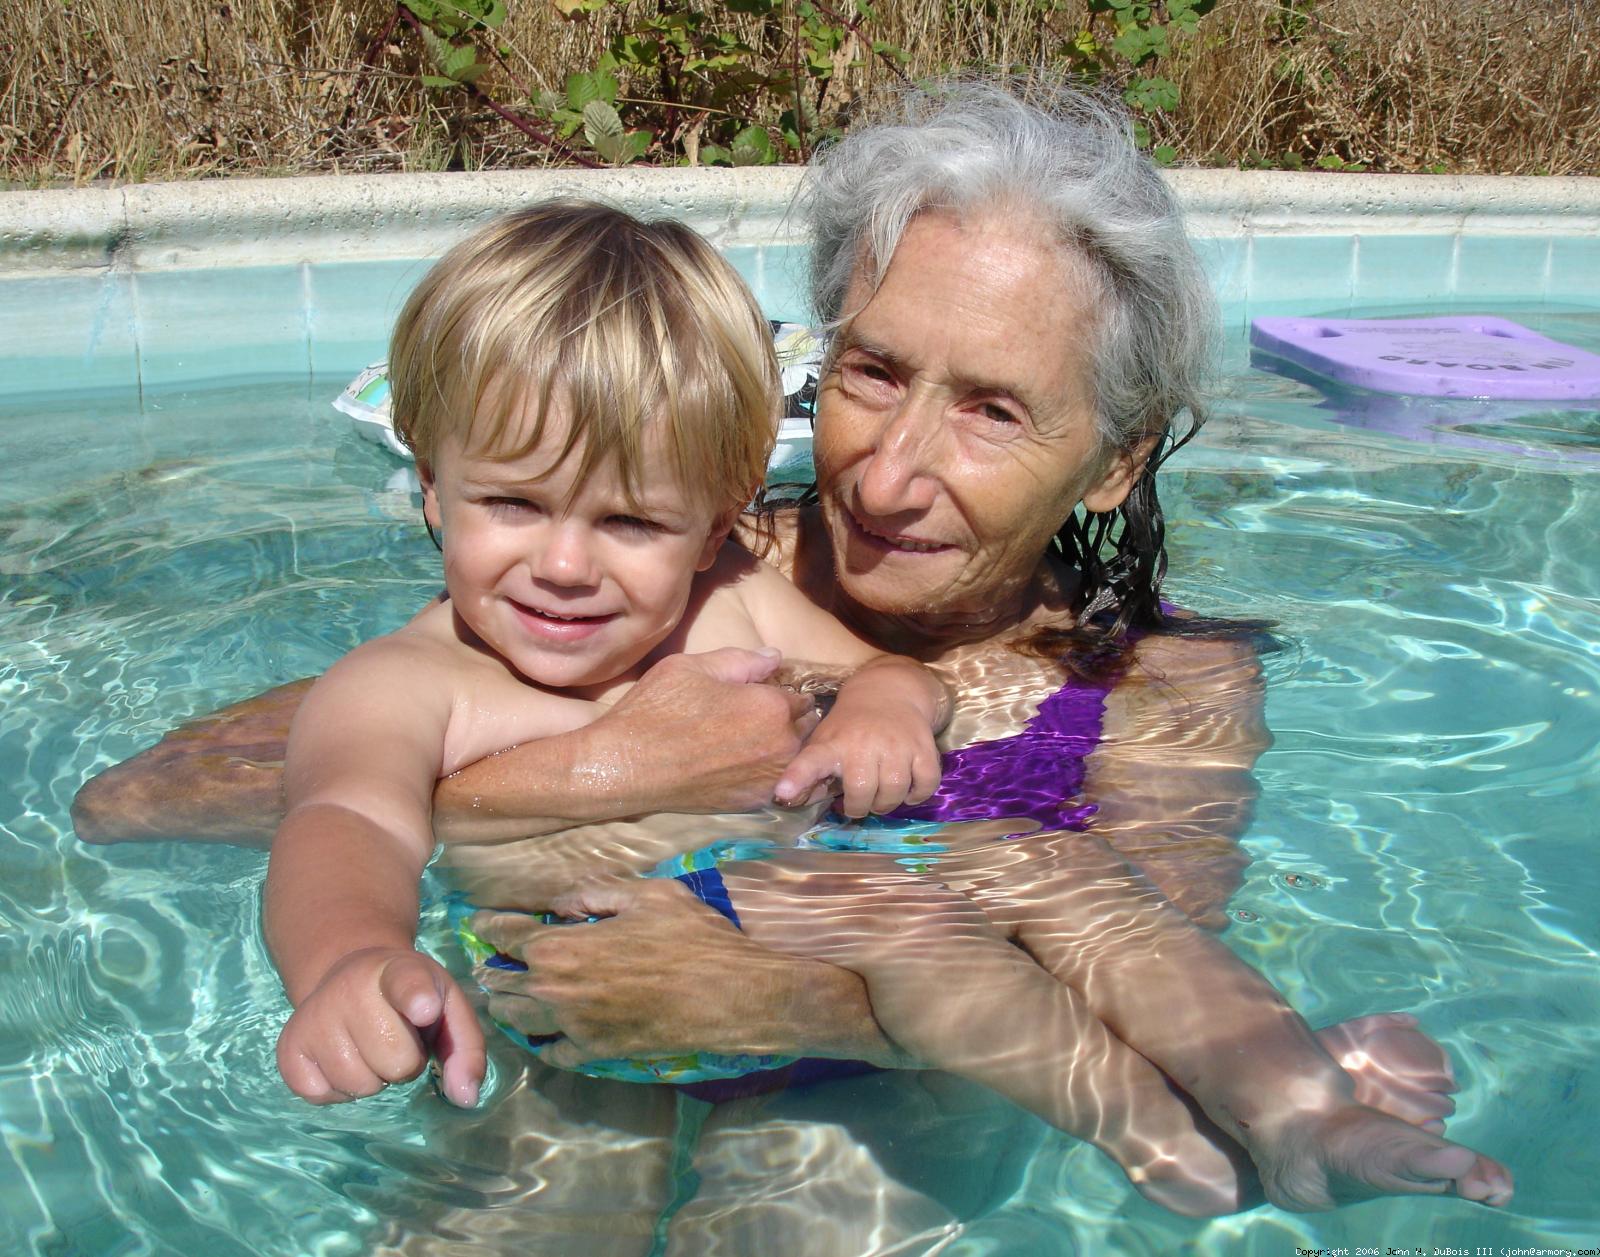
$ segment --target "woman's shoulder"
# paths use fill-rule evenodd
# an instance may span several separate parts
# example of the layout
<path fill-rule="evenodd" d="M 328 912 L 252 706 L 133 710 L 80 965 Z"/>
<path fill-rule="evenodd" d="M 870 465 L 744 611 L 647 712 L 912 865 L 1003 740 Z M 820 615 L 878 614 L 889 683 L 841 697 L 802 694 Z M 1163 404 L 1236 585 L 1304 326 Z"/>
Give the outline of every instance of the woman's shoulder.
<path fill-rule="evenodd" d="M 1173 617 L 1177 622 L 1178 632 L 1147 632 L 1134 642 L 1132 651 L 1133 673 L 1145 672 L 1167 677 L 1207 673 L 1220 668 L 1234 670 L 1244 666 L 1259 668 L 1259 649 L 1254 633 L 1196 635 L 1182 631 L 1183 623 L 1194 618 L 1186 612 Z"/>

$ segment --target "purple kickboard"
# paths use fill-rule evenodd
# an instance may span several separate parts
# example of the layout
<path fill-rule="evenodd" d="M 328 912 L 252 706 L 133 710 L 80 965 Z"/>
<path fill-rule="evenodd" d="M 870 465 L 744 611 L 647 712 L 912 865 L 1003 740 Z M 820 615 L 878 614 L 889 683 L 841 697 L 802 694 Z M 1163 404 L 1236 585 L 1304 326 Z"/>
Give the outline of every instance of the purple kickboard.
<path fill-rule="evenodd" d="M 1315 374 L 1361 389 L 1418 396 L 1556 400 L 1600 398 L 1600 356 L 1543 336 L 1508 320 L 1483 315 L 1425 319 L 1337 319 L 1265 317 L 1252 320 L 1251 345 L 1294 363 Z"/>

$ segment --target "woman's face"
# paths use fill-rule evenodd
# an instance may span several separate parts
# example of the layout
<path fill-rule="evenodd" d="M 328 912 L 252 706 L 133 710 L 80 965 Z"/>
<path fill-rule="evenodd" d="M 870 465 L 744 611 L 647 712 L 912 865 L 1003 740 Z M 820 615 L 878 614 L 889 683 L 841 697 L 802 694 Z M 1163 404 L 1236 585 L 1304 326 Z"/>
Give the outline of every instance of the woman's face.
<path fill-rule="evenodd" d="M 1029 614 L 1037 602 L 1045 552 L 1054 533 L 1081 500 L 1094 510 L 1111 510 L 1125 498 L 1133 478 L 1132 459 L 1100 448 L 1093 422 L 1093 380 L 1090 356 L 1097 289 L 1088 272 L 1032 222 L 994 217 L 966 221 L 931 211 L 912 221 L 876 293 L 858 272 L 848 292 L 835 363 L 820 385 L 814 448 L 822 507 L 841 589 L 860 608 L 898 619 L 933 637 L 999 630 Z"/>

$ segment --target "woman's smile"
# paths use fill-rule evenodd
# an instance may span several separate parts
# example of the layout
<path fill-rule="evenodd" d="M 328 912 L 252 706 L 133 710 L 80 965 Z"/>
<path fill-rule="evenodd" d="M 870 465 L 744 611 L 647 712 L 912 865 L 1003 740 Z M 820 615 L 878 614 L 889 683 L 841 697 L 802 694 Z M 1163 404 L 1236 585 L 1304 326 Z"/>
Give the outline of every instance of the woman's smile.
<path fill-rule="evenodd" d="M 902 531 L 865 515 L 847 506 L 841 514 L 850 527 L 852 538 L 869 549 L 878 551 L 885 555 L 920 556 L 954 551 L 954 546 L 922 536 L 910 531 Z"/>

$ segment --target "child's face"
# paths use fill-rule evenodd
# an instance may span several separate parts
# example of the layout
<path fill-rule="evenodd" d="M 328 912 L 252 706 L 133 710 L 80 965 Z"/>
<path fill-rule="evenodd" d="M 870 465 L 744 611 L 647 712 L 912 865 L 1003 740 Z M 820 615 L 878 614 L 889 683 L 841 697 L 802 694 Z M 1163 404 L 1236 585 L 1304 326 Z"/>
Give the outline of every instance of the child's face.
<path fill-rule="evenodd" d="M 646 440 L 646 469 L 637 488 L 637 506 L 630 506 L 616 467 L 608 465 L 583 484 L 576 484 L 580 450 L 552 469 L 567 423 L 558 402 L 543 442 L 524 458 L 508 459 L 469 454 L 458 439 L 443 442 L 435 466 L 423 470 L 427 518 L 442 529 L 446 584 L 457 614 L 478 637 L 529 681 L 556 688 L 574 688 L 623 678 L 676 628 L 684 614 L 695 574 L 711 565 L 730 524 L 674 480 L 663 438 L 653 431 Z"/>

